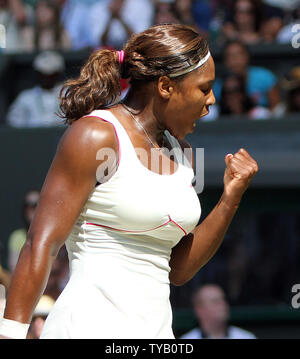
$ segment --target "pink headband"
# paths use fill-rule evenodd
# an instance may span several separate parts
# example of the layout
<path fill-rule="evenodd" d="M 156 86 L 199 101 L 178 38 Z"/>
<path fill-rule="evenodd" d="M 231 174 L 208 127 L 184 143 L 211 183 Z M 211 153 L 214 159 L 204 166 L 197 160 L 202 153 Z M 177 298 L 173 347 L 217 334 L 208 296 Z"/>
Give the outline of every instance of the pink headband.
<path fill-rule="evenodd" d="M 122 64 L 124 60 L 125 54 L 125 53 L 122 49 L 121 51 L 117 51 L 118 53 L 118 60 L 120 64 Z"/>

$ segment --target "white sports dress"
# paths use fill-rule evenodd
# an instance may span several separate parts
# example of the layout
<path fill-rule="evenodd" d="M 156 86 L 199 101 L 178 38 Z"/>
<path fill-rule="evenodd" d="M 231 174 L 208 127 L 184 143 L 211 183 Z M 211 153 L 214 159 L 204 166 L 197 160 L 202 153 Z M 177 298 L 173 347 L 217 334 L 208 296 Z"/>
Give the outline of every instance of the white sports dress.
<path fill-rule="evenodd" d="M 165 133 L 174 150 L 178 166 L 176 172 L 170 175 L 161 175 L 151 171 L 142 164 L 125 129 L 113 114 L 107 110 L 96 110 L 90 114 L 113 124 L 119 145 L 119 161 L 117 170 L 108 181 L 95 187 L 84 207 L 66 243 L 70 264 L 70 280 L 55 304 L 45 323 L 41 338 L 82 338 L 135 339 L 143 338 L 150 339 L 173 339 L 172 324 L 172 312 L 169 297 L 170 293 L 169 274 L 169 261 L 172 248 L 188 233 L 192 231 L 199 221 L 201 210 L 199 200 L 191 183 L 194 176 L 193 170 L 183 159 L 183 153 L 177 140 L 167 130 Z"/>

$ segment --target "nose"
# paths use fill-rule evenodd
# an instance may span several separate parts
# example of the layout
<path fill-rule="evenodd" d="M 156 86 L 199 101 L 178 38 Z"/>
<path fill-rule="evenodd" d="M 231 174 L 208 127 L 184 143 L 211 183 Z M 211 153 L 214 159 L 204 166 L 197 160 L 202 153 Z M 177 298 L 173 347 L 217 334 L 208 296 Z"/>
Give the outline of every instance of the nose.
<path fill-rule="evenodd" d="M 206 102 L 206 106 L 210 106 L 215 104 L 216 102 L 216 101 L 213 90 L 211 90 Z"/>

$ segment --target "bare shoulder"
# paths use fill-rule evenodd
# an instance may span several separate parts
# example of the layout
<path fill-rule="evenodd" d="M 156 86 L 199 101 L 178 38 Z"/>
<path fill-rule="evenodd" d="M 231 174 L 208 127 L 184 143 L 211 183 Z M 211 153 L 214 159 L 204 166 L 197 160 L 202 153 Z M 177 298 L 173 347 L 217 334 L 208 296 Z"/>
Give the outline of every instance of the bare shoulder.
<path fill-rule="evenodd" d="M 65 132 L 60 142 L 60 146 L 69 146 L 73 148 L 77 152 L 84 147 L 88 151 L 104 146 L 118 149 L 116 148 L 117 141 L 114 129 L 114 126 L 110 123 L 97 117 L 83 117 L 71 124 Z"/>
<path fill-rule="evenodd" d="M 97 157 L 98 151 L 102 149 L 108 148 L 112 150 L 114 154 L 114 158 L 118 158 L 118 143 L 114 128 L 112 124 L 97 117 L 83 117 L 69 126 L 62 137 L 58 146 L 57 150 L 55 163 L 60 164 L 60 168 L 62 168 L 66 171 L 76 172 L 85 173 L 95 174 L 96 170 L 100 163 Z"/>

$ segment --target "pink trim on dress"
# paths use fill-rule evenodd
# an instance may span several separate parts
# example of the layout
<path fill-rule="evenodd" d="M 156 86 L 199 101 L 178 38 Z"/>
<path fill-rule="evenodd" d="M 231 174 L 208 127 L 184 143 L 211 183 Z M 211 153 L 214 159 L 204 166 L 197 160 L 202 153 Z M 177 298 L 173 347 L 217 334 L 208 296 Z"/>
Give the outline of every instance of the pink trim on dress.
<path fill-rule="evenodd" d="M 172 222 L 180 228 L 185 234 L 186 236 L 187 234 L 187 232 L 177 223 L 173 220 L 171 219 L 170 215 L 168 215 L 171 222 Z"/>
<path fill-rule="evenodd" d="M 87 222 L 85 223 L 88 225 L 92 225 L 101 227 L 121 232 L 138 233 L 142 233 L 151 231 L 162 227 L 166 225 L 171 222 L 173 223 L 183 231 L 186 236 L 187 232 L 177 223 L 173 220 L 171 218 L 168 214 L 169 220 L 162 224 L 156 227 L 150 229 L 142 230 L 131 230 L 119 229 L 112 227 L 98 224 Z"/>
<path fill-rule="evenodd" d="M 119 229 L 103 225 L 92 223 L 86 222 L 86 224 L 91 225 L 102 227 L 113 230 L 123 232 L 137 233 L 141 232 L 146 232 L 154 230 L 164 226 L 168 224 L 171 220 L 170 218 L 168 221 L 156 227 L 150 229 L 144 230 L 129 230 Z"/>

